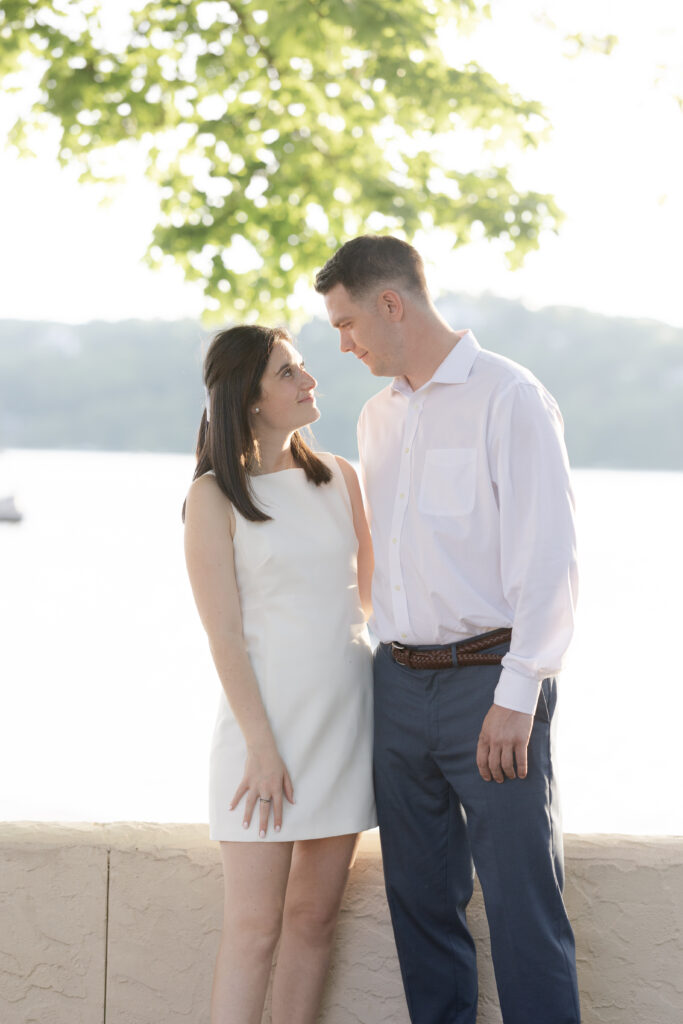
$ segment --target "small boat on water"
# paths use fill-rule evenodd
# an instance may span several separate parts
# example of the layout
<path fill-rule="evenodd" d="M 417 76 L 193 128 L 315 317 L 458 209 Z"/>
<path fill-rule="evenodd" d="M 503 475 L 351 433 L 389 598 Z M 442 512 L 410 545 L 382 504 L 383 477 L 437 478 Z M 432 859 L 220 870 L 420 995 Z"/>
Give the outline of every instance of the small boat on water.
<path fill-rule="evenodd" d="M 20 522 L 22 519 L 22 514 L 16 507 L 13 496 L 9 496 L 0 498 L 0 521 L 13 522 Z"/>

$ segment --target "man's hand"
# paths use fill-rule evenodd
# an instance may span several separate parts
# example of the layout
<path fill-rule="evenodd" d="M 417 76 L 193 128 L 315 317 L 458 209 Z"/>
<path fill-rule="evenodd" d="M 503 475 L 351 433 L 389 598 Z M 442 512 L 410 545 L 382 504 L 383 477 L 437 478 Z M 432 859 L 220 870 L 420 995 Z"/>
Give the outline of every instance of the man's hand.
<path fill-rule="evenodd" d="M 533 723 L 533 715 L 511 710 L 494 704 L 489 710 L 484 720 L 478 742 L 476 758 L 478 769 L 483 779 L 490 782 L 492 778 L 501 784 L 505 777 L 512 779 L 518 776 L 521 780 L 527 776 L 527 747 Z"/>

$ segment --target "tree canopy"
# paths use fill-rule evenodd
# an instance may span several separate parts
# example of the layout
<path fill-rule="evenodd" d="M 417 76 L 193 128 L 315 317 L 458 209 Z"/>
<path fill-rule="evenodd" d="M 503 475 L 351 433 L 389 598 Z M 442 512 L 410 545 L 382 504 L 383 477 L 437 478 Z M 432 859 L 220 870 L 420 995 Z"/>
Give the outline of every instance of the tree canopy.
<path fill-rule="evenodd" d="M 29 153 L 33 131 L 50 120 L 59 126 L 58 160 L 79 165 L 83 181 L 111 181 L 121 148 L 135 147 L 144 157 L 145 172 L 158 186 L 161 208 L 148 255 L 153 263 L 169 257 L 180 264 L 187 278 L 203 282 L 208 309 L 228 317 L 283 316 L 299 279 L 308 280 L 342 242 L 364 231 L 389 231 L 410 238 L 420 229 L 435 226 L 452 231 L 455 246 L 467 243 L 473 230 L 504 242 L 512 266 L 537 245 L 540 230 L 555 229 L 561 216 L 551 196 L 514 187 L 507 162 L 511 150 L 536 145 L 548 128 L 540 103 L 520 97 L 473 61 L 452 67 L 439 45 L 438 30 L 446 19 L 457 18 L 463 29 L 488 13 L 483 0 L 380 0 L 150 0 L 128 9 L 122 0 L 112 21 L 112 5 L 94 0 L 6 0 L 0 10 L 0 74 L 6 88 L 15 88 L 32 72 L 39 82 L 30 111 L 13 127 L 11 142 Z"/>

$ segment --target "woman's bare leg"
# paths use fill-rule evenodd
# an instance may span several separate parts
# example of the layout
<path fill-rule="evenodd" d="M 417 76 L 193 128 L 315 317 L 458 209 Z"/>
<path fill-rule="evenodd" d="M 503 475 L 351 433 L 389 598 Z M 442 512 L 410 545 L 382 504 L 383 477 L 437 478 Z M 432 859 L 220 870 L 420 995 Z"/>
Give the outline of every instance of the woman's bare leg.
<path fill-rule="evenodd" d="M 273 985 L 272 1024 L 314 1024 L 318 1010 L 330 957 L 335 927 L 344 890 L 358 841 L 357 834 L 295 842 L 286 894 L 280 946 Z"/>
<path fill-rule="evenodd" d="M 260 1024 L 274 951 L 280 932 L 293 844 L 285 842 L 221 842 L 225 889 L 223 930 L 215 968 L 211 1000 L 211 1024 Z"/>

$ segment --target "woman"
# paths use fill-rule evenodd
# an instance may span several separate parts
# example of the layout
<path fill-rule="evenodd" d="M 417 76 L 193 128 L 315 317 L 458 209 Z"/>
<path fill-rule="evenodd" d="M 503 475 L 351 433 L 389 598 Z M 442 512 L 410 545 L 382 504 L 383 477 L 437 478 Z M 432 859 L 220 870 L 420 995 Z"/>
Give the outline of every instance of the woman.
<path fill-rule="evenodd" d="M 281 938 L 271 997 L 273 1024 L 311 1024 L 316 1018 L 340 903 L 359 832 L 376 824 L 371 775 L 371 657 L 366 625 L 373 557 L 356 471 L 344 460 L 327 453 L 313 454 L 298 431 L 319 418 L 314 392 L 316 384 L 284 330 L 240 325 L 215 335 L 203 364 L 208 403 L 199 430 L 196 471 L 184 507 L 186 560 L 192 588 L 222 686 L 210 757 L 210 838 L 220 841 L 225 883 L 224 923 L 212 990 L 212 1024 L 259 1024 L 277 938 Z"/>

